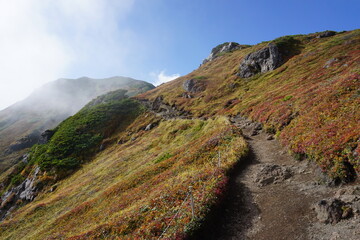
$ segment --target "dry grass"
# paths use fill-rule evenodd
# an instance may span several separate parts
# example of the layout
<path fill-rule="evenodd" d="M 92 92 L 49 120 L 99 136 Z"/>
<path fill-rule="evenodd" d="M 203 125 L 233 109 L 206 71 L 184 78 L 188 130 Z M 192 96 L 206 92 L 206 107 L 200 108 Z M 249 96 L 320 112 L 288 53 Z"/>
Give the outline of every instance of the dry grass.
<path fill-rule="evenodd" d="M 178 217 L 172 223 L 164 237 L 175 238 L 182 238 L 198 224 L 205 216 L 210 207 L 217 202 L 218 197 L 222 195 L 227 180 L 226 173 L 246 151 L 246 145 L 235 128 L 230 126 L 225 118 L 219 118 L 214 120 L 173 120 L 161 122 L 159 126 L 150 131 L 136 130 L 136 123 L 129 127 L 128 131 L 119 134 L 120 138 L 132 131 L 131 138 L 135 140 L 119 145 L 115 144 L 97 155 L 95 159 L 73 175 L 58 184 L 56 191 L 52 193 L 44 193 L 34 201 L 15 212 L 11 219 L 1 224 L 0 239 L 62 239 L 72 237 L 72 239 L 114 239 L 118 237 L 122 239 L 156 239 L 160 235 L 176 212 L 180 210 Z M 192 186 L 195 200 L 195 219 L 191 218 L 190 206 L 188 201 L 179 209 L 180 205 L 187 195 L 190 186 Z M 217 167 L 217 155 L 218 151 L 222 152 L 222 161 L 221 168 Z M 152 114 L 142 116 L 138 121 L 146 122 L 148 118 L 153 119 Z"/>

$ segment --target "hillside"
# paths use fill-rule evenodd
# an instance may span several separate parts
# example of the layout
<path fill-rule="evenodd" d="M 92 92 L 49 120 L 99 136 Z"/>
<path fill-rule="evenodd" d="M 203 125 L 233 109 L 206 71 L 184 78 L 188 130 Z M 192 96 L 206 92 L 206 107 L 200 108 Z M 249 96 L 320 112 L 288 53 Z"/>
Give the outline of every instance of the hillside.
<path fill-rule="evenodd" d="M 286 36 L 251 47 L 240 47 L 234 50 L 222 52 L 217 58 L 207 62 L 191 73 L 143 94 L 138 98 L 154 100 L 161 95 L 164 102 L 170 105 L 175 105 L 197 117 L 207 118 L 218 115 L 234 116 L 240 115 L 263 124 L 267 132 L 274 134 L 300 159 L 308 158 L 317 162 L 324 172 L 328 173 L 331 177 L 346 181 L 352 181 L 360 172 L 360 146 L 359 142 L 360 124 L 360 30 L 327 35 L 327 32 L 307 35 Z M 264 57 L 268 48 L 271 52 L 273 44 L 277 46 L 278 54 Z M 248 59 L 258 54 L 258 58 Z"/>
<path fill-rule="evenodd" d="M 27 98 L 22 101 L 15 104 L 0 112 L 0 172 L 2 172 L 18 161 L 19 157 L 25 153 L 27 149 L 39 141 L 41 134 L 47 129 L 53 128 L 63 120 L 78 111 L 87 103 L 94 98 L 100 95 L 113 90 L 122 89 L 127 90 L 127 96 L 133 96 L 151 89 L 155 86 L 145 82 L 125 77 L 115 77 L 104 79 L 93 79 L 84 77 L 77 79 L 61 79 L 49 83 L 38 89 Z"/>
<path fill-rule="evenodd" d="M 328 31 L 305 35 L 287 36 L 252 46 L 228 42 L 215 47 L 199 68 L 186 75 L 129 99 L 121 90 L 102 95 L 90 102 L 76 114 L 59 124 L 47 141 L 32 147 L 29 156 L 16 166 L 10 176 L 2 181 L 0 239 L 269 239 L 321 239 L 320 236 L 336 239 L 356 239 L 359 224 L 360 210 L 359 184 L 360 163 L 360 30 L 339 33 Z"/>
<path fill-rule="evenodd" d="M 124 92 L 114 92 L 100 97 L 91 102 L 76 114 L 61 123 L 48 143 L 34 146 L 25 165 L 19 166 L 18 173 L 8 180 L 7 192 L 2 195 L 1 216 L 10 215 L 13 220 L 7 221 L 0 227 L 0 234 L 2 238 L 25 239 L 64 238 L 71 237 L 75 239 L 90 238 L 150 238 L 161 233 L 174 212 L 183 210 L 181 219 L 169 227 L 166 237 L 184 236 L 184 227 L 190 231 L 196 227 L 197 223 L 202 221 L 213 204 L 218 202 L 218 197 L 222 195 L 227 179 L 227 172 L 247 150 L 245 143 L 237 130 L 223 117 L 205 121 L 199 120 L 175 119 L 163 121 L 151 112 L 147 112 L 138 102 L 123 97 Z M 192 195 L 197 204 L 195 209 L 198 214 L 192 219 L 190 205 L 183 206 L 184 197 L 188 194 L 191 185 Z M 219 151 L 222 155 L 221 166 L 218 162 Z M 13 206 L 21 208 L 12 214 Z"/>

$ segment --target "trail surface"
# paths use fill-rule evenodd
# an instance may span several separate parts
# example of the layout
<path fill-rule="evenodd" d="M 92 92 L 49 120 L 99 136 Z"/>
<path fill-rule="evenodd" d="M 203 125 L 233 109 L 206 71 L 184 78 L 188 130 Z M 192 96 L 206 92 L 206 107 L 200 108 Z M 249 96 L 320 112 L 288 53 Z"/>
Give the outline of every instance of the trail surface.
<path fill-rule="evenodd" d="M 261 130 L 256 131 L 257 125 L 240 118 L 231 119 L 235 125 L 242 129 L 250 148 L 250 155 L 240 163 L 232 173 L 229 192 L 222 206 L 214 212 L 212 218 L 198 234 L 194 239 L 212 239 L 216 240 L 241 239 L 268 240 L 288 240 L 297 239 L 301 240 L 314 239 L 360 239 L 358 231 L 360 224 L 359 219 L 339 223 L 335 226 L 318 222 L 313 206 L 316 202 L 334 195 L 338 188 L 331 188 L 320 183 L 322 180 L 316 167 L 307 161 L 295 161 L 288 153 L 277 141 Z"/>

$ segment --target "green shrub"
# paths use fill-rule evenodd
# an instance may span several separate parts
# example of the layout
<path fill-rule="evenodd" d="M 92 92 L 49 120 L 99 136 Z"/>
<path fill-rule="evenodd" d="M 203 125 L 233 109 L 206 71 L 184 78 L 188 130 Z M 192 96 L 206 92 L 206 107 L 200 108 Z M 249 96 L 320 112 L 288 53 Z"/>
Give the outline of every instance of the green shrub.
<path fill-rule="evenodd" d="M 58 127 L 54 129 L 55 133 L 51 139 L 47 144 L 34 146 L 31 151 L 31 158 L 30 163 L 36 162 L 42 170 L 54 170 L 55 172 L 72 170 L 77 168 L 88 158 L 96 152 L 102 140 L 111 134 L 115 130 L 125 127 L 137 116 L 142 112 L 142 106 L 135 100 L 126 98 L 124 90 L 118 90 L 99 97 L 95 99 L 88 104 L 76 114 L 62 122 Z"/>
<path fill-rule="evenodd" d="M 285 37 L 281 37 L 274 40 L 272 42 L 276 44 L 276 45 L 279 49 L 280 53 L 282 54 L 285 59 L 298 54 L 302 51 L 301 50 L 303 47 L 300 40 L 297 39 L 292 36 L 283 36 Z"/>
<path fill-rule="evenodd" d="M 15 186 L 19 184 L 25 180 L 25 178 L 20 174 L 16 174 L 18 175 L 13 176 L 11 180 L 11 185 Z"/>

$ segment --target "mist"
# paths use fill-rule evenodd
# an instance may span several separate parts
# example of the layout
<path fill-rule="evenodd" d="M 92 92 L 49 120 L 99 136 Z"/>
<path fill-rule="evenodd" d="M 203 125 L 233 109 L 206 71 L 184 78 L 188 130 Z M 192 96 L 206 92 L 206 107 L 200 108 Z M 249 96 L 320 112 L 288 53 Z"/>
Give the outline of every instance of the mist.
<path fill-rule="evenodd" d="M 104 73 L 108 70 L 107 76 L 112 75 L 111 69 L 121 72 L 126 66 L 125 61 L 131 41 L 131 34 L 127 30 L 123 31 L 117 28 L 117 22 L 126 17 L 133 5 L 134 0 L 111 1 L 113 0 L 61 0 L 57 1 L 43 0 L 31 0 L 27 1 L 17 0 L 8 1 L 0 0 L 0 31 L 4 37 L 0 38 L 0 110 L 24 98 L 37 88 L 50 81 L 76 73 L 78 77 L 84 75 L 102 75 L 94 71 L 102 69 Z"/>

